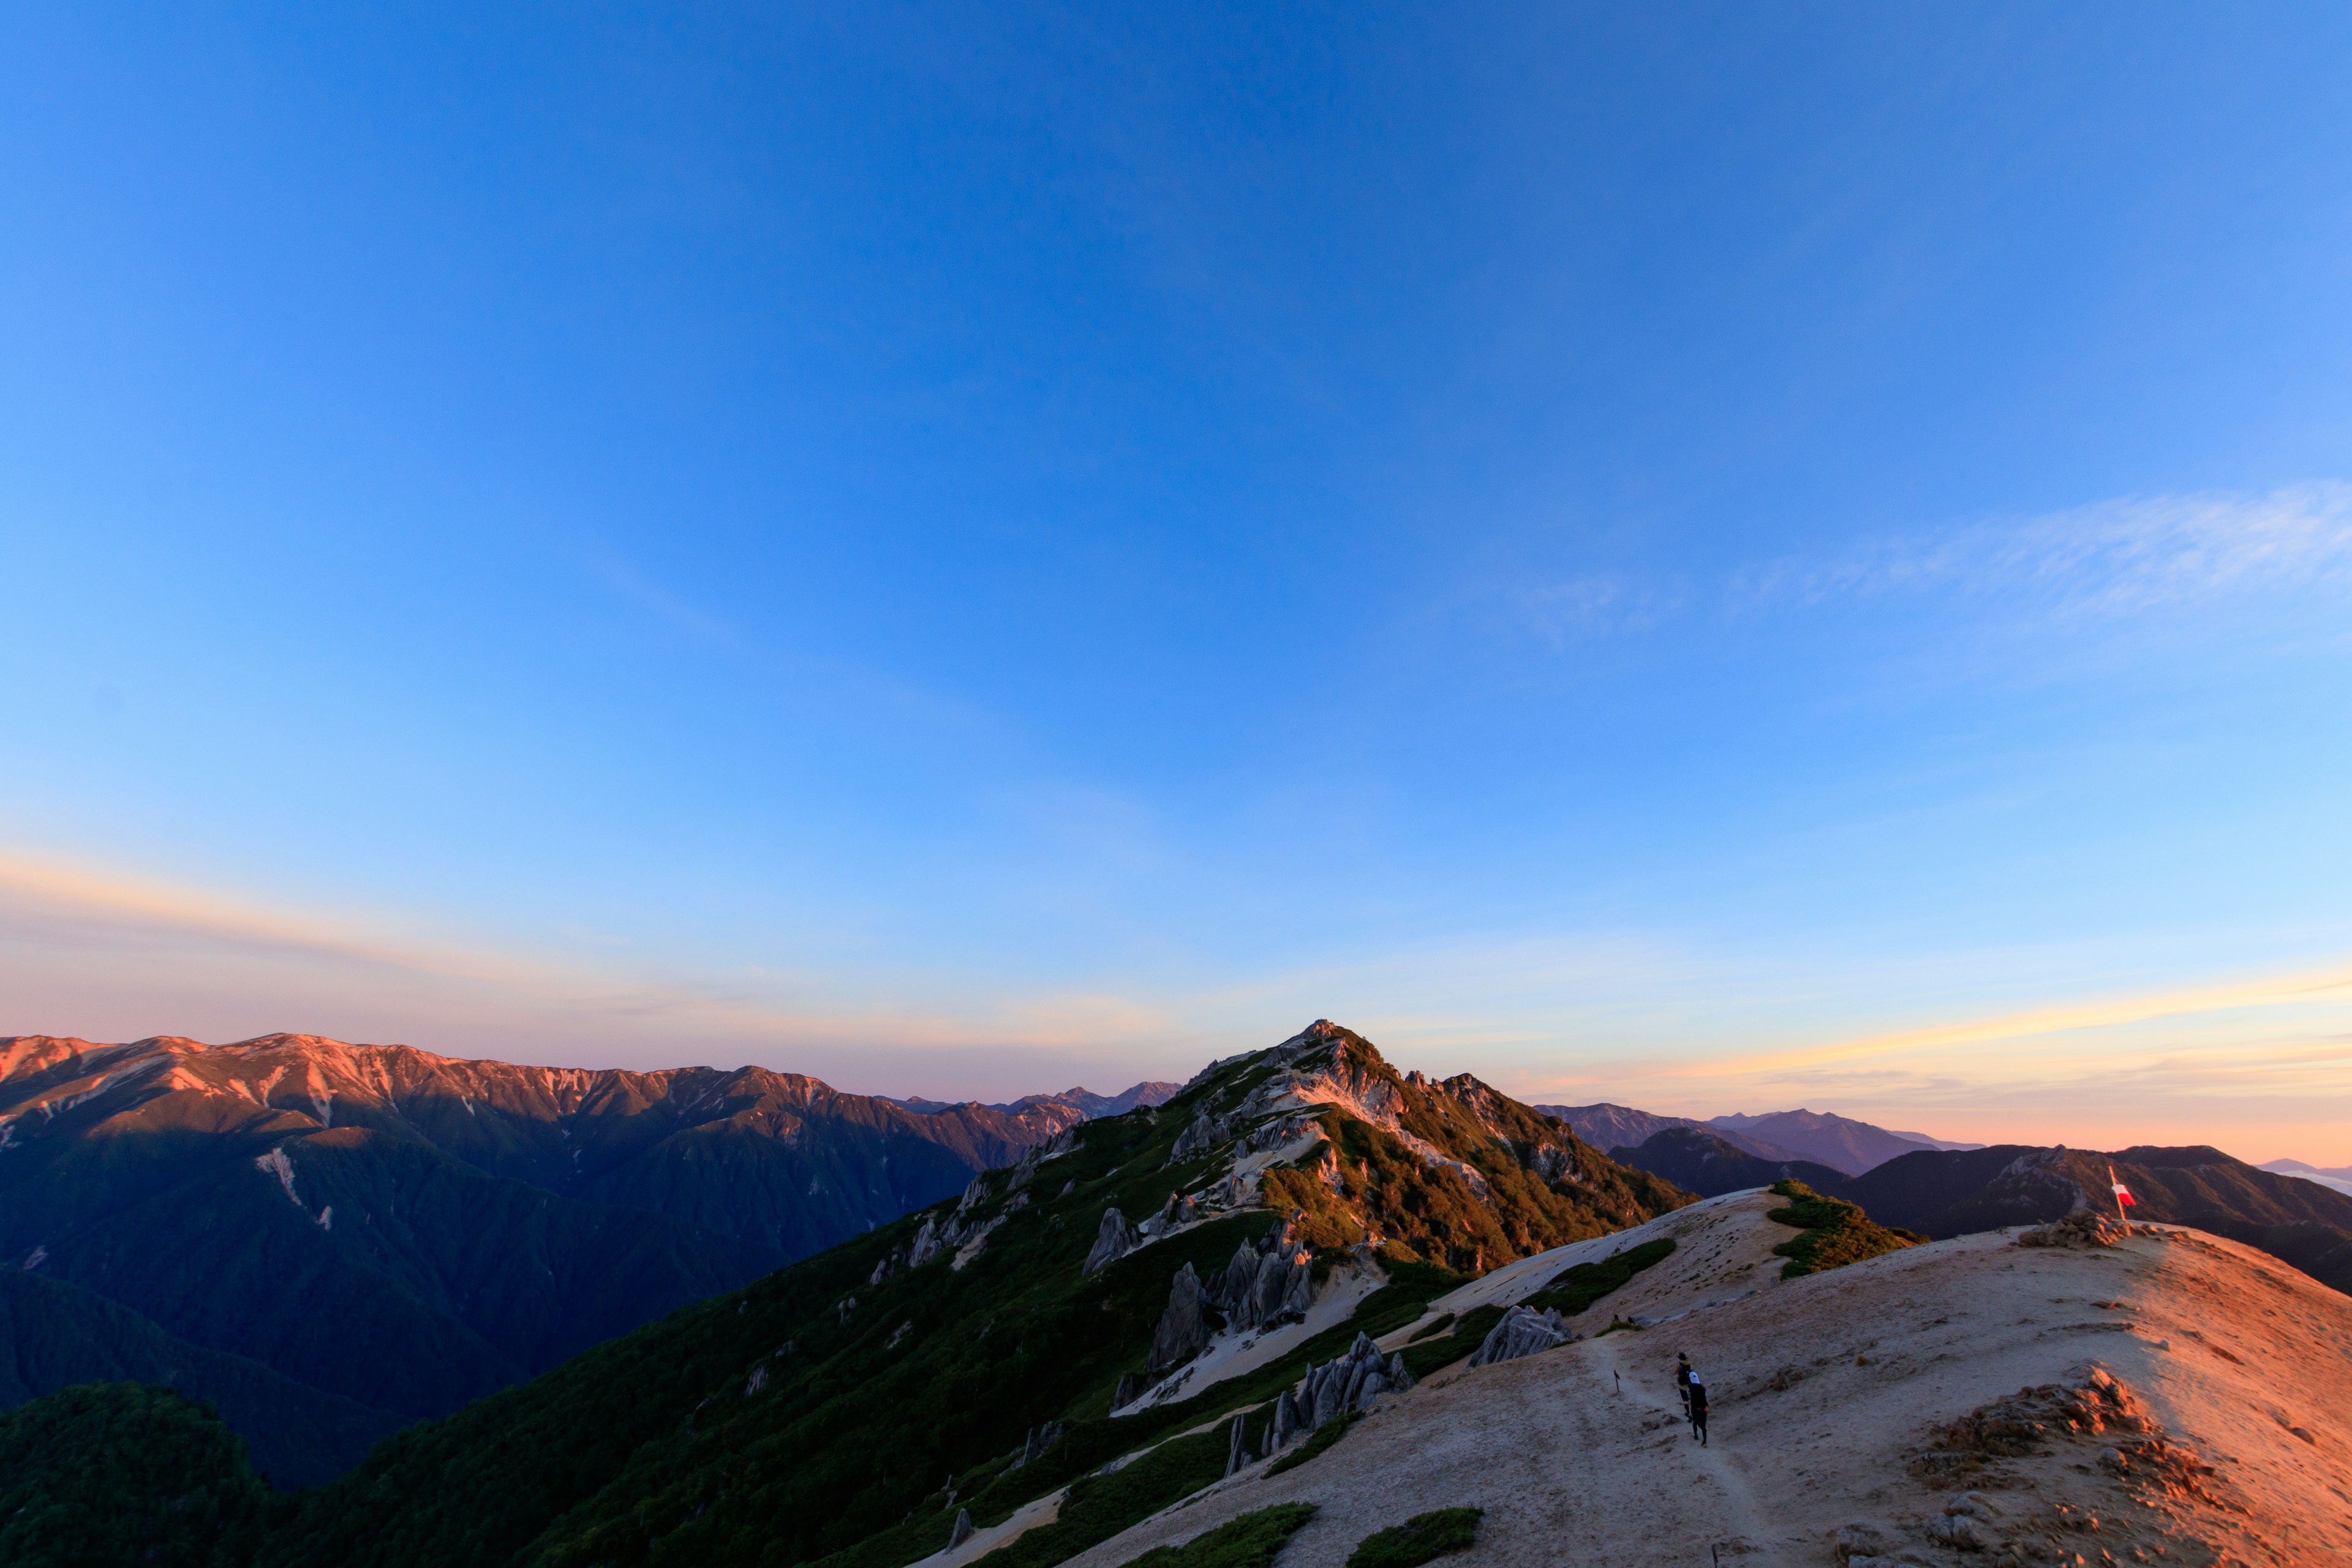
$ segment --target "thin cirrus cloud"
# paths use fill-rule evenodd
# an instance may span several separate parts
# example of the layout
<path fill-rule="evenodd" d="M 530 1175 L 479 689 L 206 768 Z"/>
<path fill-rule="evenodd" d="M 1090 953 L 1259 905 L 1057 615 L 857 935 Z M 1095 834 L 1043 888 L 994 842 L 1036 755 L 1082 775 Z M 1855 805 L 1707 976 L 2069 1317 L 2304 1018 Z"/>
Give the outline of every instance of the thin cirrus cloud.
<path fill-rule="evenodd" d="M 2249 601 L 2339 602 L 2352 588 L 2352 484 L 2320 479 L 2259 494 L 2211 493 L 2115 499 L 2022 520 L 2001 520 L 1885 538 L 1847 550 L 1760 562 L 1699 586 L 1674 574 L 1611 572 L 1521 583 L 1510 589 L 1525 629 L 1555 647 L 1582 640 L 1642 633 L 1687 616 L 1711 613 L 1735 621 L 1937 597 L 1957 609 L 2061 628 L 2119 620 L 2157 611 Z"/>
<path fill-rule="evenodd" d="M 1733 580 L 1731 595 L 1761 605 L 1810 605 L 1920 592 L 1948 592 L 1979 602 L 2074 619 L 2130 616 L 2169 606 L 2242 596 L 2342 593 L 2352 584 L 2352 485 L 2322 480 L 2255 496 L 2219 494 L 2118 499 L 2014 523 L 1983 523 L 1929 537 L 1895 540 L 1824 562 L 1780 562 Z"/>

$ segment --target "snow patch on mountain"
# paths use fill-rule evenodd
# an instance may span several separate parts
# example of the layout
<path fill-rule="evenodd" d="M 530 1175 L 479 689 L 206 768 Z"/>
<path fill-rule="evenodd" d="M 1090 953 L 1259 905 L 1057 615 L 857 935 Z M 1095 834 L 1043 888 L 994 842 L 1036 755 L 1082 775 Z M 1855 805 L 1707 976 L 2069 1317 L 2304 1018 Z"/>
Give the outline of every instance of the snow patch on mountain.
<path fill-rule="evenodd" d="M 298 1208 L 304 1208 L 295 1188 L 295 1175 L 291 1163 L 282 1144 L 256 1158 L 253 1163 L 257 1169 L 275 1175 L 290 1202 Z"/>

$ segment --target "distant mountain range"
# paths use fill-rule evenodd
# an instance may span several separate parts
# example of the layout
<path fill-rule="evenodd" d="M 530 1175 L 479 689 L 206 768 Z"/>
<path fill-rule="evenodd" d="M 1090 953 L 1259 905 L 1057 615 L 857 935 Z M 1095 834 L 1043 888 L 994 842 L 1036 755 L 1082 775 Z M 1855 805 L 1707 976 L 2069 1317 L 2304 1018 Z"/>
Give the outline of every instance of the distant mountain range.
<path fill-rule="evenodd" d="M 2282 1159 L 2264 1163 L 2258 1169 L 2315 1183 L 2352 1197 L 2352 1167 L 2325 1168 L 2313 1166 L 2300 1161 L 2290 1159 Z"/>
<path fill-rule="evenodd" d="M 450 1411 L 684 1305 L 726 1290 L 935 1202 L 1109 1106 L 1164 1100 L 1168 1085 L 1140 1084 L 1122 1096 L 1035 1095 L 1008 1106 L 905 1106 L 765 1068 L 592 1071 L 458 1060 L 415 1050 L 283 1035 L 215 1047 L 168 1037 L 114 1046 L 52 1037 L 0 1037 L 0 1269 L 4 1268 L 0 1403 L 100 1374 L 166 1382 L 214 1401 L 281 1485 L 324 1479 L 350 1466 L 383 1431 Z"/>
<path fill-rule="evenodd" d="M 1619 1146 L 1611 1152 L 1611 1159 L 1647 1171 L 1702 1196 L 1714 1196 L 1794 1178 L 1824 1192 L 1842 1189 L 1848 1179 L 1844 1173 L 1812 1161 L 1761 1155 L 1700 1124 L 1663 1127 L 1638 1146 Z"/>
<path fill-rule="evenodd" d="M 1067 1114 L 1073 1121 L 1124 1113 L 1140 1105 L 1158 1106 L 1181 1090 L 1181 1084 L 1147 1079 L 1115 1096 L 1099 1095 L 1079 1087 L 1051 1094 L 1033 1094 L 1011 1102 L 990 1105 L 984 1108 L 1014 1116 L 1041 1112 Z M 919 1098 L 899 1099 L 882 1097 L 890 1103 L 925 1115 L 973 1106 L 980 1102 L 946 1102 Z"/>
<path fill-rule="evenodd" d="M 1607 1102 L 1581 1107 L 1539 1106 L 1535 1109 L 1566 1121 L 1580 1139 L 1603 1150 L 1641 1146 L 1668 1128 L 1698 1129 L 1715 1135 L 1738 1151 L 1766 1163 L 1811 1162 L 1848 1176 L 1858 1175 L 1891 1159 L 1924 1149 L 1963 1150 L 1979 1146 L 1934 1139 L 1923 1134 L 1896 1132 L 1842 1116 L 1801 1110 L 1757 1115 L 1729 1114 L 1706 1120 L 1660 1115 Z"/>
<path fill-rule="evenodd" d="M 1709 1197 L 1790 1177 L 1863 1206 L 1874 1220 L 1940 1238 L 2009 1226 L 2047 1223 L 2081 1207 L 2114 1211 L 2110 1173 L 2134 1194 L 2133 1220 L 2192 1226 L 2259 1247 L 2337 1289 L 2352 1293 L 2352 1197 L 2318 1179 L 2252 1166 L 2208 1147 L 2137 1147 L 2112 1153 L 2011 1144 L 1964 1150 L 1916 1150 L 1851 1177 L 1821 1164 L 1761 1159 L 1703 1127 L 1664 1127 L 1639 1146 L 1615 1148 L 1611 1157 Z"/>

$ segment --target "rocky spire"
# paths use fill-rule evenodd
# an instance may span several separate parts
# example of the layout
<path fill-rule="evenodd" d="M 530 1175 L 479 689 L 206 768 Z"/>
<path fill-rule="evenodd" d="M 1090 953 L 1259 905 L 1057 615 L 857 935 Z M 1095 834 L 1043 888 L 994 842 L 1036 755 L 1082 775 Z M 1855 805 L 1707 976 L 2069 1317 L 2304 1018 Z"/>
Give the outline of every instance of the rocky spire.
<path fill-rule="evenodd" d="M 1269 1451 L 1278 1449 L 1288 1442 L 1300 1429 L 1301 1424 L 1297 1401 L 1291 1390 L 1286 1389 L 1279 1395 L 1276 1404 L 1268 1442 Z"/>
<path fill-rule="evenodd" d="M 1411 1388 L 1415 1384 L 1400 1353 L 1383 1358 L 1368 1336 L 1360 1332 L 1350 1349 L 1341 1357 L 1307 1372 L 1297 1396 L 1296 1417 L 1299 1425 L 1310 1429 L 1319 1426 L 1347 1412 L 1369 1410 L 1381 1395 Z M 1276 1420 L 1278 1433 L 1282 1417 L 1278 1401 Z"/>
<path fill-rule="evenodd" d="M 1108 1207 L 1103 1214 L 1097 1238 L 1084 1265 L 1083 1273 L 1091 1274 L 1135 1248 L 1139 1239 L 1118 1207 Z"/>
<path fill-rule="evenodd" d="M 1190 1360 L 1206 1345 L 1208 1335 L 1206 1315 L 1207 1299 L 1191 1262 L 1179 1268 L 1172 1281 L 1169 1303 L 1156 1329 L 1149 1370 L 1156 1379 Z"/>

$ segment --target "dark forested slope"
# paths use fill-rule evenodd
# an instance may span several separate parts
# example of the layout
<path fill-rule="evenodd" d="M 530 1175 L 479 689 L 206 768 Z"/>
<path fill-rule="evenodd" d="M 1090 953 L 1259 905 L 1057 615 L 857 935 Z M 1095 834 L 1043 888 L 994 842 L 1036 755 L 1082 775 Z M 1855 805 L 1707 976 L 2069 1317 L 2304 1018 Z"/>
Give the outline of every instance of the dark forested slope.
<path fill-rule="evenodd" d="M 632 1328 L 938 1200 L 1086 1117 L 1085 1106 L 1049 1097 L 1006 1111 L 971 1104 L 917 1111 L 764 1069 L 595 1072 L 454 1060 L 411 1049 L 276 1035 L 220 1048 L 167 1037 L 113 1047 L 43 1036 L 0 1038 L 0 1265 L 63 1282 L 129 1310 L 172 1341 L 259 1363 L 320 1395 L 319 1412 L 354 1402 L 387 1423 L 442 1415 Z M 288 1401 L 213 1395 L 274 1478 L 319 1479 L 318 1464 L 357 1458 L 351 1434 L 326 1443 Z M 0 1403 L 48 1392 L 63 1369 L 102 1363 L 87 1347 L 24 1363 Z"/>
<path fill-rule="evenodd" d="M 404 1423 L 403 1417 L 301 1384 L 252 1360 L 188 1344 L 131 1310 L 59 1280 L 16 1269 L 0 1269 L 0 1410 L 78 1384 L 128 1383 L 167 1386 L 216 1408 L 222 1419 L 250 1443 L 254 1465 L 276 1486 L 290 1488 L 322 1483 L 358 1462 L 374 1443 Z"/>
<path fill-rule="evenodd" d="M 274 1500 L 250 1468 L 240 1441 L 211 1415 L 173 1390 L 116 1383 L 70 1388 L 0 1416 L 0 1563 L 16 1568 L 243 1568 L 261 1539 Z"/>

